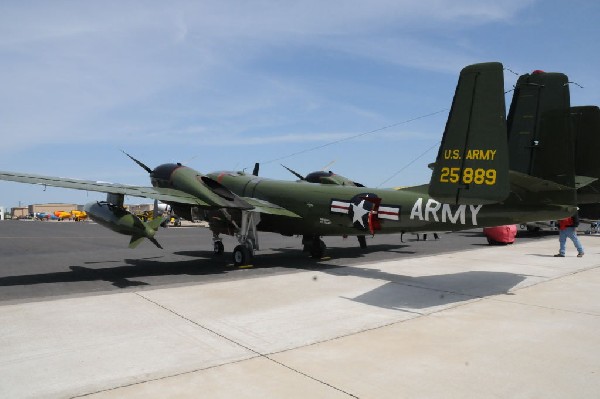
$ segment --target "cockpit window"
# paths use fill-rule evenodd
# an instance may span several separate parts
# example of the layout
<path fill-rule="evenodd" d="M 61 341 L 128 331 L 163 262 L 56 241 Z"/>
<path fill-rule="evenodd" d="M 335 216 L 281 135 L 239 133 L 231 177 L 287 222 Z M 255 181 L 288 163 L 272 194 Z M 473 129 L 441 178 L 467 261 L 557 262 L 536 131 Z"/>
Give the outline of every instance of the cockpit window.
<path fill-rule="evenodd" d="M 321 183 L 321 178 L 327 177 L 331 177 L 333 174 L 330 170 L 329 172 L 323 171 L 317 171 L 315 172 L 310 173 L 306 176 L 305 180 L 311 183 Z"/>

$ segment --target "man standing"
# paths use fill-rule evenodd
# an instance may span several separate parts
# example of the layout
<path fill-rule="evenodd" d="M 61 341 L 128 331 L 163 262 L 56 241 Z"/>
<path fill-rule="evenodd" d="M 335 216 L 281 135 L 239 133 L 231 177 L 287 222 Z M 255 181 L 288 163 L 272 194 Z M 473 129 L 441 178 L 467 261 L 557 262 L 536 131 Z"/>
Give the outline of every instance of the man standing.
<path fill-rule="evenodd" d="M 554 257 L 565 257 L 566 247 L 566 241 L 567 237 L 572 240 L 578 252 L 577 257 L 582 257 L 584 254 L 584 250 L 577 236 L 576 228 L 579 224 L 579 219 L 577 213 L 571 217 L 559 220 L 558 222 L 559 226 L 559 239 L 560 249 L 558 254 L 554 255 Z"/>

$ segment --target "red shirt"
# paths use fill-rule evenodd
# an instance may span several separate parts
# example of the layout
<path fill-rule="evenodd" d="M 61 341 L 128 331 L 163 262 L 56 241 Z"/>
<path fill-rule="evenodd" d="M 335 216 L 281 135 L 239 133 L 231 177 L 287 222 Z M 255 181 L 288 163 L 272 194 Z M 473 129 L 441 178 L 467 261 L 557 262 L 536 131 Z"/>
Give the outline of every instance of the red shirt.
<path fill-rule="evenodd" d="M 559 223 L 559 230 L 563 230 L 567 228 L 567 227 L 571 227 L 574 225 L 572 216 L 558 221 Z"/>

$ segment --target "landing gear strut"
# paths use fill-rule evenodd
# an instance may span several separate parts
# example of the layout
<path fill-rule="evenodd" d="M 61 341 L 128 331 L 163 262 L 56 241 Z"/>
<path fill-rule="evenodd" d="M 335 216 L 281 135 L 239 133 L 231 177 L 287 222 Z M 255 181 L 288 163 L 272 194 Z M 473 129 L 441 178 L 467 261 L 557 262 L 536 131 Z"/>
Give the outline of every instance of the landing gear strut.
<path fill-rule="evenodd" d="M 233 254 L 234 266 L 240 266 L 248 265 L 251 263 L 255 250 L 259 249 L 257 226 L 260 221 L 260 214 L 256 212 L 242 211 L 241 223 L 241 227 L 238 228 L 235 235 L 240 244 L 234 248 Z"/>
<path fill-rule="evenodd" d="M 320 259 L 324 257 L 326 249 L 326 245 L 320 238 L 318 235 L 311 236 L 306 234 L 303 238 L 302 242 L 304 246 L 303 252 L 309 252 L 311 257 L 316 259 Z"/>
<path fill-rule="evenodd" d="M 362 235 L 358 235 L 360 236 L 357 236 L 358 241 L 361 249 L 366 249 L 367 247 L 366 236 Z"/>
<path fill-rule="evenodd" d="M 220 209 L 210 220 L 209 225 L 213 233 L 213 251 L 214 255 L 219 256 L 224 253 L 224 246 L 220 236 L 220 232 L 224 231 L 228 234 L 235 236 L 240 244 L 234 248 L 233 255 L 234 266 L 240 266 L 249 265 L 252 261 L 254 255 L 254 251 L 259 249 L 257 229 L 257 226 L 260 221 L 260 214 L 256 212 L 252 212 L 244 210 L 241 211 L 241 222 L 239 225 L 226 209 Z"/>

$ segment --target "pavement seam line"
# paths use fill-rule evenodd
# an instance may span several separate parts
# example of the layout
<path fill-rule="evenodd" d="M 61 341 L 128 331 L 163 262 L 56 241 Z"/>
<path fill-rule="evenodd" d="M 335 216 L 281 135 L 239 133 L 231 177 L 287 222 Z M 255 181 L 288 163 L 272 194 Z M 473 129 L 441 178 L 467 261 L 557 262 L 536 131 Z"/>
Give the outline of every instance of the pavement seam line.
<path fill-rule="evenodd" d="M 533 307 L 550 310 L 560 311 L 568 313 L 578 314 L 590 316 L 595 317 L 600 317 L 600 314 L 565 309 L 545 306 L 533 304 L 524 303 L 516 301 L 512 301 L 498 298 L 494 297 L 492 300 L 499 302 Z M 561 279 L 579 274 L 585 272 L 594 270 L 600 268 L 600 266 L 593 266 L 583 269 L 579 269 L 563 275 L 553 277 L 519 289 L 515 291 L 526 290 L 524 289 L 532 288 L 544 283 L 555 281 Z"/>
<path fill-rule="evenodd" d="M 294 372 L 321 384 L 331 388 L 354 398 L 358 398 L 358 396 L 352 394 L 303 372 L 276 360 L 271 358 L 266 354 L 261 353 L 249 347 L 226 336 L 186 317 L 163 305 L 145 296 L 138 292 L 134 292 L 134 294 L 172 314 L 210 333 L 228 341 L 256 355 L 254 358 L 260 357 L 266 359 L 271 362 L 286 368 Z M 143 381 L 131 385 L 135 385 L 147 382 Z M 237 363 L 236 362 L 224 363 L 227 364 Z M 160 378 L 169 378 L 170 376 Z M 249 359 L 239 360 L 244 361 Z"/>
<path fill-rule="evenodd" d="M 448 310 L 454 309 L 484 300 L 488 299 L 494 301 L 503 302 L 513 304 L 538 307 L 553 310 L 576 313 L 594 316 L 599 315 L 553 308 L 502 300 L 497 298 L 501 294 L 497 294 L 488 296 L 484 296 L 462 293 L 431 287 L 426 287 L 402 282 L 388 281 L 389 283 L 436 292 L 451 294 L 471 298 L 429 313 L 409 312 L 419 316 L 404 320 L 395 321 L 359 331 L 341 335 L 324 340 L 315 342 L 302 346 L 302 348 L 313 346 L 324 343 L 331 342 L 335 340 L 360 334 L 364 332 L 372 331 L 415 320 L 420 318 L 430 316 Z M 599 268 L 600 266 L 595 266 L 584 269 L 580 269 L 567 274 L 558 276 L 541 281 L 531 285 L 517 289 L 518 291 L 539 285 L 543 283 L 574 275 L 582 272 Z M 284 353 L 299 348 L 293 348 L 269 353 L 269 355 Z M 338 273 L 337 276 L 343 276 L 344 274 Z M 508 295 L 508 291 L 503 295 Z"/>

